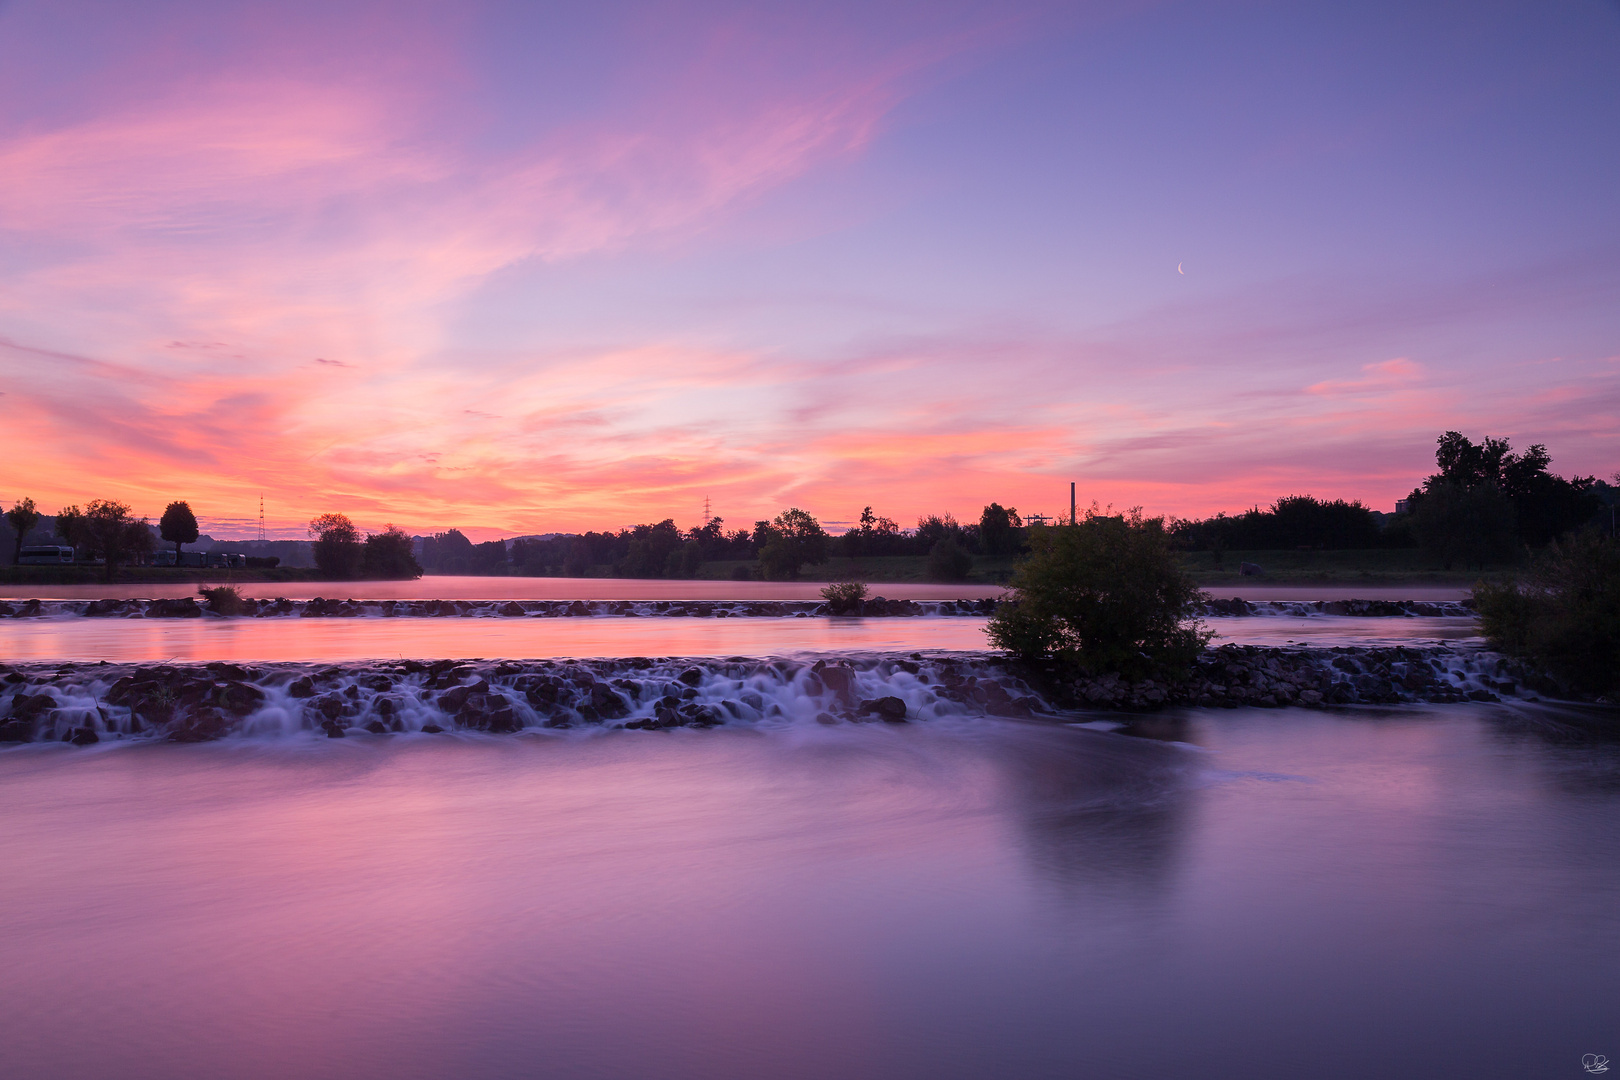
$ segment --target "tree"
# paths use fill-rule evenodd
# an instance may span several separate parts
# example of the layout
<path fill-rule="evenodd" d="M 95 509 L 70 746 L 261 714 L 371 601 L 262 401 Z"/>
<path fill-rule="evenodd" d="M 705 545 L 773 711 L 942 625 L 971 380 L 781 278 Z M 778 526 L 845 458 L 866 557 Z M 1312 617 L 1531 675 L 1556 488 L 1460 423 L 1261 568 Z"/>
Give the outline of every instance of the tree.
<path fill-rule="evenodd" d="M 324 576 L 336 579 L 357 577 L 363 564 L 364 554 L 360 533 L 346 515 L 327 513 L 314 518 L 308 526 L 309 535 L 314 539 L 313 552 L 317 567 Z"/>
<path fill-rule="evenodd" d="M 1457 431 L 1448 431 L 1437 439 L 1436 461 L 1440 471 L 1430 476 L 1408 498 L 1415 515 L 1436 490 L 1445 484 L 1469 493 L 1484 488 L 1496 489 L 1513 507 L 1513 534 L 1524 544 L 1540 546 L 1589 522 L 1600 506 L 1595 477 L 1564 479 L 1547 470 L 1552 458 L 1543 444 L 1534 444 L 1521 454 L 1513 454 L 1508 440 L 1486 437 L 1477 445 Z"/>
<path fill-rule="evenodd" d="M 1442 481 L 1429 486 L 1413 514 L 1412 527 L 1421 546 L 1449 569 L 1458 561 L 1481 568 L 1487 563 L 1511 560 L 1515 554 L 1514 504 L 1492 484 L 1481 484 L 1469 489 L 1452 482 Z"/>
<path fill-rule="evenodd" d="M 1015 554 L 1019 545 L 1022 522 L 1015 508 L 1004 508 L 994 502 L 983 508 L 979 525 L 980 539 L 986 555 L 992 558 L 1006 558 Z"/>
<path fill-rule="evenodd" d="M 179 565 L 181 552 L 183 544 L 194 542 L 199 538 L 198 523 L 187 501 L 173 501 L 166 507 L 159 523 L 160 533 L 163 540 L 175 544 L 176 556 L 176 565 Z"/>
<path fill-rule="evenodd" d="M 27 534 L 32 530 L 41 518 L 32 499 L 25 497 L 17 502 L 11 509 L 4 512 L 4 516 L 15 532 L 13 564 L 20 562 L 21 550 L 25 543 Z"/>
<path fill-rule="evenodd" d="M 884 516 L 874 515 L 872 507 L 868 506 L 862 510 L 857 528 L 849 530 L 840 539 L 841 550 L 845 556 L 855 558 L 903 553 L 908 540 L 894 521 Z"/>
<path fill-rule="evenodd" d="M 947 539 L 962 543 L 964 530 L 953 514 L 948 512 L 943 515 L 927 515 L 919 518 L 914 538 L 921 552 L 926 553 L 930 551 L 941 541 Z"/>
<path fill-rule="evenodd" d="M 95 552 L 99 552 L 104 560 L 106 581 L 111 582 L 120 564 L 139 555 L 150 552 L 152 548 L 152 535 L 147 519 L 133 519 L 129 505 L 111 500 L 97 499 L 88 503 L 77 526 L 85 544 Z"/>
<path fill-rule="evenodd" d="M 1067 673 L 1099 674 L 1113 672 L 1134 678 L 1154 675 L 1173 678 L 1183 676 L 1211 635 L 1198 624 L 1194 607 L 1203 597 L 1192 580 L 1180 567 L 1161 518 L 1143 518 L 1137 509 L 1124 516 L 1103 516 L 1094 507 L 1076 525 L 1036 526 L 1029 531 L 1030 554 L 1015 570 L 1011 599 L 999 606 L 986 630 L 993 645 L 1025 661 L 1054 664 Z"/>
<path fill-rule="evenodd" d="M 763 532 L 766 539 L 759 553 L 759 562 L 766 578 L 774 580 L 788 580 L 796 578 L 802 566 L 826 562 L 829 538 L 815 518 L 807 512 L 795 507 L 781 513 L 772 523 L 758 522 L 755 531 L 756 541 Z"/>
<path fill-rule="evenodd" d="M 947 537 L 937 541 L 930 550 L 925 560 L 925 575 L 930 581 L 953 582 L 964 580 L 972 569 L 973 557 L 953 538 Z"/>
<path fill-rule="evenodd" d="M 83 514 L 77 505 L 71 505 L 59 511 L 55 518 L 54 532 L 56 536 L 74 548 L 76 558 L 78 549 L 84 543 L 83 522 Z"/>
<path fill-rule="evenodd" d="M 677 553 L 683 542 L 681 533 L 671 518 L 652 525 L 636 525 L 630 535 L 625 555 L 617 569 L 621 576 L 635 578 L 657 578 L 665 575 L 672 554 Z"/>
<path fill-rule="evenodd" d="M 1584 693 L 1600 693 L 1620 689 L 1620 542 L 1593 527 L 1554 543 L 1536 557 L 1524 578 L 1475 587 L 1474 596 L 1482 629 L 1491 647 L 1506 654 L 1524 657 L 1548 671 L 1565 686 Z"/>
<path fill-rule="evenodd" d="M 361 562 L 362 572 L 367 579 L 402 580 L 419 578 L 423 572 L 413 553 L 413 539 L 397 526 L 388 523 L 382 533 L 370 534 L 365 539 Z"/>

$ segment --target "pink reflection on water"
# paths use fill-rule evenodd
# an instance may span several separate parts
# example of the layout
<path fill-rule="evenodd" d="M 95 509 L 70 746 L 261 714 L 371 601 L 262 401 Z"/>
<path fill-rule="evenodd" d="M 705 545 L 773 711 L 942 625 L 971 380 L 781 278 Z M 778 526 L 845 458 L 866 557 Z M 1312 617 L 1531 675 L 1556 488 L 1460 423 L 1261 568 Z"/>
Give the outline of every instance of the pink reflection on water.
<path fill-rule="evenodd" d="M 368 599 L 453 600 L 820 600 L 825 582 L 749 582 L 629 579 L 456 576 L 428 576 L 412 581 L 245 582 L 238 587 L 244 595 L 259 598 L 311 599 L 315 597 Z M 197 582 L 99 585 L 0 585 L 0 597 L 53 599 L 160 598 L 197 596 Z M 938 600 L 997 598 L 1005 591 L 1001 586 L 957 584 L 873 584 L 869 592 L 891 599 Z"/>
<path fill-rule="evenodd" d="M 247 582 L 238 586 L 244 595 L 259 598 L 311 599 L 318 596 L 328 598 L 432 600 L 707 600 L 714 601 L 819 600 L 826 582 L 756 582 L 458 576 L 429 576 L 413 581 Z M 1469 588 L 1440 586 L 1275 585 L 1244 584 L 1206 589 L 1216 598 L 1240 597 L 1253 601 L 1276 600 L 1303 601 L 1346 599 L 1457 601 L 1469 596 Z M 81 600 L 184 597 L 197 595 L 197 584 L 178 582 L 170 584 L 0 585 L 0 597 Z M 997 585 L 908 583 L 869 585 L 870 593 L 891 599 L 942 600 L 999 598 L 1005 590 Z"/>
<path fill-rule="evenodd" d="M 397 658 L 541 658 L 564 657 L 781 655 L 988 649 L 984 619 L 968 617 L 816 618 L 597 617 L 593 618 L 288 618 L 110 619 L 71 617 L 42 619 L 0 619 L 0 655 L 11 661 L 239 661 L 339 662 Z M 1314 645 L 1372 645 L 1432 641 L 1477 642 L 1477 624 L 1470 618 L 1269 617 L 1211 618 L 1216 643 L 1283 645 L 1293 640 Z"/>

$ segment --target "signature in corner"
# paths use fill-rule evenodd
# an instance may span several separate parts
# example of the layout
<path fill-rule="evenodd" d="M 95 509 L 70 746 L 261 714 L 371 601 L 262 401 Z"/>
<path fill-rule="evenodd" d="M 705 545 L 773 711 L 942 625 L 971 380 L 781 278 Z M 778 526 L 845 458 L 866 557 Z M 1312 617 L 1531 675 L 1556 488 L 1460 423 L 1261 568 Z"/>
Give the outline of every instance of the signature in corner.
<path fill-rule="evenodd" d="M 1608 1059 L 1602 1055 L 1589 1053 L 1584 1055 L 1582 1059 L 1582 1065 L 1588 1073 L 1599 1074 L 1608 1072 Z"/>

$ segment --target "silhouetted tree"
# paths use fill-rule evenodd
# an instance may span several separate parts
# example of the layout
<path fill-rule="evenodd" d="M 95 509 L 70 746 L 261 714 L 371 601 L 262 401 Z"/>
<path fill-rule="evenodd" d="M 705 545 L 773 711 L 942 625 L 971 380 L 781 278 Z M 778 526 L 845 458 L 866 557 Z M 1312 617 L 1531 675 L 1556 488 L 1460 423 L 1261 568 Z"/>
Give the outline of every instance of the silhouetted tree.
<path fill-rule="evenodd" d="M 373 579 L 401 580 L 419 578 L 423 572 L 413 553 L 413 542 L 411 537 L 397 526 L 388 523 L 383 532 L 368 535 L 364 541 L 362 560 L 362 571 L 365 577 Z"/>
<path fill-rule="evenodd" d="M 336 579 L 354 578 L 360 573 L 364 557 L 364 546 L 359 532 L 349 518 L 342 514 L 327 513 L 314 518 L 308 526 L 309 535 L 313 538 L 313 553 L 316 566 L 324 576 Z"/>
<path fill-rule="evenodd" d="M 940 515 L 927 515 L 919 518 L 917 528 L 914 534 L 917 547 L 924 553 L 931 551 L 941 540 L 950 539 L 960 544 L 964 542 L 963 528 L 950 512 Z"/>
<path fill-rule="evenodd" d="M 1015 508 L 1004 508 L 994 502 L 984 507 L 979 524 L 979 536 L 985 554 L 992 558 L 1006 558 L 1015 554 L 1021 543 L 1022 522 Z"/>
<path fill-rule="evenodd" d="M 27 535 L 39 521 L 42 516 L 37 512 L 34 500 L 25 497 L 17 502 L 12 508 L 4 512 L 4 516 L 15 532 L 13 564 L 20 562 L 20 555 Z"/>
<path fill-rule="evenodd" d="M 964 580 L 972 569 L 972 557 L 964 547 L 953 538 L 947 537 L 937 541 L 930 550 L 925 560 L 925 575 L 930 581 L 953 582 Z"/>
<path fill-rule="evenodd" d="M 908 549 L 909 539 L 892 519 L 874 514 L 871 506 L 867 506 L 862 511 L 857 528 L 851 529 L 842 536 L 839 541 L 842 552 L 847 557 L 860 557 L 902 554 Z"/>
<path fill-rule="evenodd" d="M 1267 509 L 1256 507 L 1235 516 L 1220 513 L 1203 520 L 1177 520 L 1168 527 L 1177 545 L 1188 550 L 1209 550 L 1219 553 L 1231 550 L 1268 550 L 1306 548 L 1329 550 L 1367 549 L 1386 544 L 1378 515 L 1358 501 L 1321 501 L 1309 495 L 1293 495 L 1280 498 Z"/>
<path fill-rule="evenodd" d="M 1210 636 L 1197 624 L 1194 606 L 1202 596 L 1193 581 L 1179 566 L 1161 518 L 1143 518 L 1137 509 L 1124 516 L 1103 516 L 1093 507 L 1077 525 L 1033 526 L 1029 533 L 1030 555 L 1017 568 L 1012 583 L 1013 599 L 999 606 L 987 629 L 992 645 L 1026 661 L 1052 663 L 1068 671 L 1089 674 L 1116 672 L 1133 678 L 1149 675 L 1176 677 L 1184 674 Z"/>
<path fill-rule="evenodd" d="M 1510 561 L 1515 555 L 1515 509 L 1513 504 L 1494 484 L 1482 483 L 1468 489 L 1457 483 L 1442 481 L 1429 485 L 1413 514 L 1412 528 L 1421 546 L 1449 569 L 1458 561 L 1481 568 L 1488 562 Z"/>
<path fill-rule="evenodd" d="M 176 564 L 179 564 L 183 544 L 194 542 L 199 538 L 199 530 L 196 518 L 187 501 L 173 501 L 166 507 L 159 523 L 160 533 L 163 540 L 175 544 Z"/>
<path fill-rule="evenodd" d="M 1603 502 L 1597 495 L 1595 477 L 1564 479 L 1548 471 L 1551 458 L 1543 444 L 1534 444 L 1521 454 L 1513 454 L 1508 440 L 1486 437 L 1477 445 L 1457 431 L 1448 431 L 1437 439 L 1436 462 L 1440 472 L 1430 476 L 1408 497 L 1412 510 L 1416 514 L 1439 486 L 1449 485 L 1464 492 L 1493 488 L 1513 506 L 1513 532 L 1522 543 L 1537 547 L 1590 521 Z"/>
<path fill-rule="evenodd" d="M 625 554 L 617 569 L 621 576 L 636 578 L 656 578 L 664 576 L 671 557 L 681 546 L 684 538 L 672 519 L 666 519 L 653 525 L 637 525 L 630 532 Z"/>
<path fill-rule="evenodd" d="M 112 582 L 119 564 L 152 550 L 152 535 L 147 519 L 133 519 L 130 506 L 111 500 L 96 499 L 88 503 L 77 525 L 86 546 L 101 555 L 104 560 L 106 581 Z"/>
<path fill-rule="evenodd" d="M 77 505 L 70 505 L 59 511 L 55 518 L 54 531 L 56 536 L 75 549 L 75 559 L 77 556 L 79 547 L 85 543 L 83 526 L 83 513 Z"/>
<path fill-rule="evenodd" d="M 774 580 L 788 580 L 796 578 L 803 565 L 826 562 L 829 538 L 815 518 L 803 510 L 792 508 L 780 514 L 772 523 L 757 522 L 755 534 L 756 542 L 763 531 L 767 538 L 759 552 L 759 562 L 765 577 Z"/>

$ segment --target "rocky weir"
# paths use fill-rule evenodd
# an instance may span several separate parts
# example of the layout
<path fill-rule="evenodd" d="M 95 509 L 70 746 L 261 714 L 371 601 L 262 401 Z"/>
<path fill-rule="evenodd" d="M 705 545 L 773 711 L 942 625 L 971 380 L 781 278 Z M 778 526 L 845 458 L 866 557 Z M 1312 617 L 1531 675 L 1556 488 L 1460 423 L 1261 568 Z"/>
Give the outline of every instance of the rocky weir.
<path fill-rule="evenodd" d="M 39 664 L 0 666 L 0 743 L 62 742 L 83 745 L 130 738 L 190 742 L 233 737 L 339 737 L 462 731 L 494 734 L 615 728 L 641 730 L 756 725 L 932 722 L 953 718 L 1000 717 L 1074 723 L 1095 710 L 1150 711 L 1169 706 L 1303 708 L 1482 701 L 1536 694 L 1509 660 L 1482 650 L 1433 646 L 1315 649 L 1228 645 L 1204 653 L 1189 680 L 1173 683 L 1103 678 L 1054 683 L 996 658 L 976 654 L 860 656 L 837 660 L 628 658 L 579 661 L 402 661 L 340 666 L 296 664 Z"/>
<path fill-rule="evenodd" d="M 385 600 L 318 598 L 307 600 L 242 598 L 238 609 L 225 616 L 194 596 L 162 599 L 42 600 L 0 601 L 0 619 L 80 617 L 115 619 L 258 618 L 573 618 L 601 617 L 800 618 L 833 616 L 827 604 L 816 601 L 729 601 Z M 1247 601 L 1235 598 L 1207 600 L 1197 611 L 1202 617 L 1471 617 L 1472 603 L 1349 599 L 1325 601 Z M 869 618 L 940 617 L 989 617 L 997 607 L 994 599 L 918 601 L 875 596 L 842 615 Z"/>

